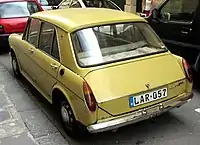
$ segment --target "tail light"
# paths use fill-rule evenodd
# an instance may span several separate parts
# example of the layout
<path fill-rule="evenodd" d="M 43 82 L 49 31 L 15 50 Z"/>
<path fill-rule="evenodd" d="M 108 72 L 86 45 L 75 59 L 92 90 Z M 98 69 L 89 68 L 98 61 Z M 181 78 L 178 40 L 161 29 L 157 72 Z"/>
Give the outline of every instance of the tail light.
<path fill-rule="evenodd" d="M 90 111 L 94 112 L 96 110 L 97 106 L 96 100 L 92 91 L 90 87 L 87 82 L 83 82 L 83 91 L 85 99 L 87 106 L 88 107 Z"/>
<path fill-rule="evenodd" d="M 190 83 L 191 82 L 193 81 L 193 80 L 191 67 L 184 58 L 183 60 L 182 58 L 182 62 L 186 76 Z"/>
<path fill-rule="evenodd" d="M 4 33 L 4 29 L 2 25 L 0 25 L 0 34 L 3 34 Z"/>

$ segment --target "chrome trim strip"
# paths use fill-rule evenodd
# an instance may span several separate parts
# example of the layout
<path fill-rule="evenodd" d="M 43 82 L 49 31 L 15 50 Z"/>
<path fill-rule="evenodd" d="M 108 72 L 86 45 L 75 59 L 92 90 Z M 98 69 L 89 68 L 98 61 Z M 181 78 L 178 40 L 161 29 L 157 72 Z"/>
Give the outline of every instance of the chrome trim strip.
<path fill-rule="evenodd" d="M 177 100 L 177 98 L 173 100 L 169 100 L 155 105 L 151 107 L 144 108 L 134 112 L 127 116 L 116 119 L 95 124 L 88 126 L 87 129 L 90 133 L 96 133 L 111 130 L 121 127 L 138 122 L 144 120 L 157 116 L 173 108 L 182 106 L 184 104 L 191 100 L 192 96 L 193 98 L 193 93 L 191 93 L 186 95 L 181 97 L 181 95 Z"/>

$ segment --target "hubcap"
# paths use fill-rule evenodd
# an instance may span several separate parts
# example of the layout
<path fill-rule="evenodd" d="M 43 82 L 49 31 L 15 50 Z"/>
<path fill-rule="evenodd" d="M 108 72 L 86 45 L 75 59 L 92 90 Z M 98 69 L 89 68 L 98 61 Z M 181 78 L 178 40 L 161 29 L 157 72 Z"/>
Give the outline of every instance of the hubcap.
<path fill-rule="evenodd" d="M 64 104 L 62 104 L 61 110 L 61 114 L 62 118 L 65 123 L 69 124 L 69 120 L 70 122 L 69 117 L 69 116 L 68 112 L 66 108 L 66 105 Z"/>

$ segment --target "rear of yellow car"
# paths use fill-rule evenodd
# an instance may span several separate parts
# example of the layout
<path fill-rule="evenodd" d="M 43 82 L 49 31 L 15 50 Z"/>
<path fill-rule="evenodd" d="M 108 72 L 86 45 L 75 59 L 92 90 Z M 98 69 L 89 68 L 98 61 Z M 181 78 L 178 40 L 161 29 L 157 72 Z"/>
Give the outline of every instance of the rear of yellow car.
<path fill-rule="evenodd" d="M 98 110 L 98 121 L 100 124 L 93 125 L 87 128 L 92 132 L 101 131 L 107 129 L 111 129 L 127 123 L 131 123 L 136 122 L 141 119 L 151 117 L 169 109 L 172 107 L 179 107 L 192 97 L 191 91 L 192 87 L 190 80 L 185 77 L 186 76 L 178 63 L 174 63 L 176 58 L 170 54 L 165 54 L 165 55 L 138 61 L 139 62 L 132 62 L 125 64 L 115 66 L 94 71 L 88 74 L 85 79 L 90 87 L 90 93 L 92 96 L 88 104 L 91 104 L 92 108 L 95 108 L 95 100 L 98 107 L 97 112 Z M 112 120 L 117 124 L 114 126 L 110 126 L 103 121 Z M 161 64 L 166 61 L 167 62 L 164 70 Z M 122 119 L 122 124 L 118 121 L 114 121 L 113 119 Z M 123 117 L 127 117 L 127 119 L 123 119 Z M 104 123 L 104 127 L 100 126 Z M 91 109 L 92 112 L 96 109 Z M 177 71 L 171 71 L 175 69 Z"/>
<path fill-rule="evenodd" d="M 85 101 L 89 111 L 97 114 L 97 122 L 88 126 L 87 129 L 92 133 L 104 131 L 113 129 L 153 117 L 171 109 L 182 105 L 192 98 L 192 79 L 190 67 L 185 60 L 177 56 L 172 55 L 149 26 L 149 25 L 143 22 L 138 22 L 134 23 L 130 23 L 116 24 L 101 26 L 79 30 L 72 35 L 72 40 L 77 61 L 77 62 L 82 69 L 87 68 L 93 68 L 84 78 L 83 87 L 84 101 Z"/>

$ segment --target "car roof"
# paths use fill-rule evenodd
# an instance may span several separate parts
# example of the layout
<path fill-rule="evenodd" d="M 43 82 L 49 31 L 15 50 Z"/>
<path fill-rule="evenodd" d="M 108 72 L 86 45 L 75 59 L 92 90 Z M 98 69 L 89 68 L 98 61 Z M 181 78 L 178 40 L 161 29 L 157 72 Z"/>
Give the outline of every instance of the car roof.
<path fill-rule="evenodd" d="M 62 9 L 46 11 L 35 13 L 30 17 L 32 17 L 40 19 L 51 23 L 63 29 L 68 32 L 72 32 L 81 29 L 99 25 L 104 25 L 112 23 L 121 23 L 129 21 L 130 22 L 139 21 L 146 22 L 144 18 L 138 16 L 131 13 L 124 12 L 116 10 L 109 9 L 103 8 L 68 8 L 66 9 Z"/>

